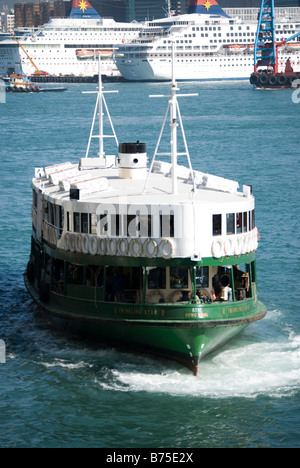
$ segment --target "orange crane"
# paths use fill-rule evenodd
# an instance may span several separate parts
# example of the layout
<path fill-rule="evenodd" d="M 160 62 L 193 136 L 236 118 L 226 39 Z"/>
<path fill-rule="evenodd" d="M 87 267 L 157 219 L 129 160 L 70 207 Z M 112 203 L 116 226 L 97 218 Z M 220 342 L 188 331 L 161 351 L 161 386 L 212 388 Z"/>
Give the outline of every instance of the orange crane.
<path fill-rule="evenodd" d="M 20 43 L 18 40 L 8 27 L 3 21 L 2 23 L 20 47 L 26 55 L 29 60 L 34 67 L 35 69 L 34 75 L 48 75 L 47 73 L 39 70 L 39 69 L 33 61 L 22 45 Z"/>

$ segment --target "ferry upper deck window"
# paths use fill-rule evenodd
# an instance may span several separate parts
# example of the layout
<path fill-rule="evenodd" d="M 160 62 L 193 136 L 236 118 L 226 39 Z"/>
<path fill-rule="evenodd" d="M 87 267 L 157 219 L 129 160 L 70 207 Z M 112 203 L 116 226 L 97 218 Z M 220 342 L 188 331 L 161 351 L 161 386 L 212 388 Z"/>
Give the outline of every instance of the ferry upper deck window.
<path fill-rule="evenodd" d="M 227 235 L 230 235 L 235 234 L 235 214 L 233 213 L 226 215 L 227 225 Z"/>
<path fill-rule="evenodd" d="M 74 232 L 80 232 L 80 227 L 81 229 L 80 222 L 80 213 L 76 212 L 74 212 L 74 216 L 73 220 L 74 226 Z"/>
<path fill-rule="evenodd" d="M 222 234 L 222 215 L 220 214 L 216 215 L 213 215 L 213 236 L 223 235 Z"/>

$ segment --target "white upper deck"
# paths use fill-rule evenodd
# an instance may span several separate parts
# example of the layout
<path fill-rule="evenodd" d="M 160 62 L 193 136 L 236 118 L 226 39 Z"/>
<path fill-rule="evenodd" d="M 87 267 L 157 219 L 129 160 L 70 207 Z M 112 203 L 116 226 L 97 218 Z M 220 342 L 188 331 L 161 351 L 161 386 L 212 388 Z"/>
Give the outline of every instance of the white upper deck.
<path fill-rule="evenodd" d="M 38 237 L 43 238 L 58 248 L 75 251 L 78 244 L 84 253 L 90 250 L 94 256 L 99 252 L 103 254 L 172 258 L 189 258 L 197 262 L 204 258 L 246 254 L 257 248 L 257 231 L 255 227 L 254 202 L 251 187 L 245 185 L 240 193 L 237 182 L 196 171 L 192 167 L 177 99 L 179 95 L 173 68 L 173 76 L 170 95 L 153 97 L 168 97 L 168 107 L 151 165 L 147 167 L 146 143 L 118 143 L 106 103 L 100 73 L 95 112 L 86 156 L 77 164 L 66 162 L 50 167 L 37 169 L 33 180 L 34 200 L 32 213 L 34 228 Z M 170 113 L 171 143 L 170 153 L 159 153 L 160 144 L 169 113 Z M 119 148 L 118 157 L 104 155 L 104 138 L 115 138 Z M 93 137 L 99 139 L 99 158 L 88 158 L 90 143 Z M 103 116 L 106 109 L 114 135 L 105 135 L 103 129 Z M 177 153 L 177 139 L 179 126 L 182 132 L 185 149 L 185 153 Z M 187 155 L 188 167 L 178 166 L 178 155 Z M 96 136 L 93 136 L 97 113 L 100 117 Z M 157 157 L 162 155 L 171 159 L 170 163 L 159 161 Z M 173 46 L 173 59 L 176 50 Z"/>

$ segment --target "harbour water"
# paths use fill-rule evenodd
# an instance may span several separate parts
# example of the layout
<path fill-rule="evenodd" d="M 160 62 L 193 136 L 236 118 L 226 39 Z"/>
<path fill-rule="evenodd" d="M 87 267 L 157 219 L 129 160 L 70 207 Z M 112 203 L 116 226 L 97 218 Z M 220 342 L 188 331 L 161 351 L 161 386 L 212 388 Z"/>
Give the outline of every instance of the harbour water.
<path fill-rule="evenodd" d="M 203 361 L 197 378 L 178 364 L 144 355 L 138 355 L 95 344 L 50 328 L 32 303 L 24 287 L 22 275 L 27 263 L 30 249 L 31 219 L 31 181 L 35 167 L 55 164 L 65 160 L 75 162 L 85 155 L 95 98 L 92 94 L 83 95 L 81 91 L 94 90 L 96 85 L 69 85 L 66 94 L 10 95 L 0 105 L 0 186 L 1 190 L 0 217 L 0 340 L 3 360 L 0 356 L 0 447 L 96 447 L 109 448 L 300 447 L 300 338 L 298 292 L 299 272 L 299 142 L 300 104 L 291 90 L 269 91 L 256 91 L 246 82 L 229 83 L 191 83 L 178 85 L 183 92 L 199 92 L 199 97 L 180 100 L 184 125 L 194 168 L 252 185 L 256 200 L 256 222 L 261 237 L 257 257 L 260 299 L 268 306 L 268 315 L 263 321 L 252 324 L 239 338 Z M 169 90 L 169 84 L 120 83 L 116 85 L 106 85 L 106 89 L 118 89 L 119 95 L 108 95 L 107 99 L 119 141 L 142 141 L 147 143 L 149 157 L 153 154 L 166 107 L 166 100 L 150 100 L 148 94 L 166 94 Z"/>

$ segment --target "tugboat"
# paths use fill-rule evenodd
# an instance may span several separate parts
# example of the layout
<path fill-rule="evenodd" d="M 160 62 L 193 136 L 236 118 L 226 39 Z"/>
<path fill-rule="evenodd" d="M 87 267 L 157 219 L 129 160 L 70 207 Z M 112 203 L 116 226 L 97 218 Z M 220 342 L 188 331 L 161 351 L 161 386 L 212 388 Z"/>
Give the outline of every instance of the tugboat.
<path fill-rule="evenodd" d="M 32 184 L 33 195 L 31 252 L 25 275 L 25 284 L 33 299 L 55 324 L 100 341 L 140 352 L 152 353 L 182 363 L 197 376 L 199 363 L 205 356 L 223 345 L 236 336 L 250 324 L 266 317 L 266 307 L 258 300 L 257 287 L 256 250 L 258 246 L 258 232 L 255 222 L 255 201 L 250 184 L 239 191 L 237 182 L 193 170 L 178 103 L 179 95 L 174 73 L 174 48 L 173 51 L 173 71 L 170 96 L 152 96 L 168 98 L 168 106 L 151 165 L 147 168 L 147 151 L 145 142 L 125 142 L 119 144 L 108 109 L 102 85 L 100 64 L 96 107 L 86 155 L 77 164 L 68 161 L 44 168 L 36 168 Z M 167 152 L 159 152 L 164 130 L 170 115 L 171 149 Z M 117 156 L 104 153 L 104 141 L 106 137 L 114 138 L 119 151 Z M 91 140 L 96 137 L 99 141 L 99 155 L 90 158 Z M 177 141 L 181 130 L 185 150 L 179 152 Z M 111 130 L 104 133 L 103 120 L 107 114 Z M 178 165 L 178 156 L 187 156 L 187 166 Z M 158 160 L 159 156 L 170 157 L 170 163 Z M 93 134 L 97 125 L 97 135 Z"/>
<path fill-rule="evenodd" d="M 61 87 L 55 87 L 43 88 L 33 83 L 28 76 L 24 75 L 19 75 L 13 74 L 9 77 L 2 77 L 3 82 L 4 80 L 6 92 L 17 93 L 33 93 L 56 92 L 62 92 L 67 90 L 67 88 Z"/>
<path fill-rule="evenodd" d="M 298 53 L 300 46 L 300 42 L 289 43 L 300 36 L 300 31 L 290 37 L 280 42 L 276 42 L 275 37 L 274 4 L 274 0 L 262 0 L 254 49 L 254 71 L 250 78 L 250 83 L 259 88 L 266 89 L 277 89 L 296 88 L 300 87 L 300 70 L 295 72 L 289 57 L 285 64 L 285 68 L 279 72 L 279 48 L 285 46 L 290 53 Z"/>
<path fill-rule="evenodd" d="M 39 86 L 34 85 L 31 81 L 27 76 L 23 75 L 12 74 L 10 77 L 2 77 L 3 82 L 4 81 L 7 93 L 8 92 L 28 93 L 31 92 L 39 92 L 40 88 Z"/>

